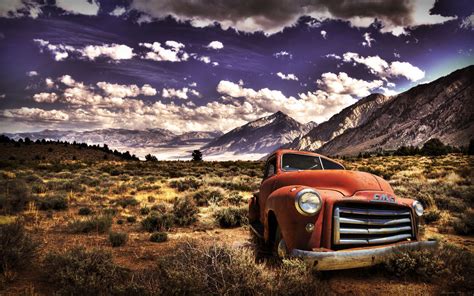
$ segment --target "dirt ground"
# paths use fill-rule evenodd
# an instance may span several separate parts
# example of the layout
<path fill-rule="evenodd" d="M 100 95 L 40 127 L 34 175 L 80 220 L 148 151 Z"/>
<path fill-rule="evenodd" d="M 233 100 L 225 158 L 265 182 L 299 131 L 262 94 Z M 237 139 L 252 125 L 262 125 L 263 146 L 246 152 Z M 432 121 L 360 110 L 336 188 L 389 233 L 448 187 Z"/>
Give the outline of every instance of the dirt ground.
<path fill-rule="evenodd" d="M 191 239 L 196 240 L 204 244 L 225 244 L 237 248 L 251 248 L 251 236 L 248 227 L 228 229 L 195 230 L 187 228 L 178 228 L 169 233 L 169 241 L 162 243 L 153 243 L 148 240 L 150 234 L 139 231 L 129 231 L 129 239 L 126 246 L 111 248 L 106 234 L 66 234 L 63 230 L 51 228 L 46 231 L 40 228 L 32 229 L 35 238 L 41 242 L 43 250 L 49 251 L 67 249 L 77 246 L 83 246 L 87 249 L 102 248 L 112 251 L 115 262 L 124 267 L 134 270 L 140 270 L 152 266 L 157 258 L 166 254 L 172 253 L 178 243 Z M 376 273 L 378 267 L 326 272 L 321 273 L 321 277 L 328 282 L 332 295 L 434 295 L 440 293 L 436 283 L 425 283 L 400 280 Z M 16 277 L 0 295 L 50 295 L 52 291 L 46 282 L 38 276 L 39 272 L 37 265 L 33 264 L 31 269 L 27 269 L 19 273 Z M 466 246 L 474 247 L 474 237 L 450 236 L 447 240 Z M 115 230 L 123 229 L 122 225 L 114 225 Z"/>

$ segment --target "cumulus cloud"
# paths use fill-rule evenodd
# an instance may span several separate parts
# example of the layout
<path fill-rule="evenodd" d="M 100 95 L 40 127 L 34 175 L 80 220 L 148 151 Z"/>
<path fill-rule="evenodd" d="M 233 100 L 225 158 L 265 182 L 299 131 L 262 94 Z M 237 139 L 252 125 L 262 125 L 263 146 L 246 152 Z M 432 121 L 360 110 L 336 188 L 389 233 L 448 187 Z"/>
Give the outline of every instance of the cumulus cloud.
<path fill-rule="evenodd" d="M 52 103 L 57 101 L 58 99 L 58 97 L 56 93 L 47 93 L 43 92 L 41 93 L 35 94 L 33 97 L 34 101 L 42 103 L 43 102 L 48 103 Z"/>
<path fill-rule="evenodd" d="M 97 86 L 101 89 L 108 95 L 115 97 L 123 98 L 126 97 L 135 97 L 139 95 L 140 93 L 140 88 L 136 85 L 123 85 L 104 82 L 99 82 L 98 81 Z"/>
<path fill-rule="evenodd" d="M 3 111 L 3 116 L 9 118 L 24 119 L 22 120 L 35 122 L 36 121 L 46 121 L 50 122 L 61 121 L 66 121 L 69 119 L 69 115 L 63 111 L 52 109 L 54 110 L 45 110 L 38 108 L 31 108 L 23 107 L 18 109 L 7 109 Z"/>
<path fill-rule="evenodd" d="M 33 77 L 38 75 L 38 72 L 36 71 L 30 71 L 26 72 L 26 75 L 29 77 Z"/>
<path fill-rule="evenodd" d="M 135 84 L 129 85 L 124 85 L 112 83 L 102 82 L 98 82 L 96 85 L 103 90 L 106 96 L 121 98 L 130 97 L 135 97 L 141 94 L 147 96 L 151 96 L 156 95 L 157 92 L 155 88 L 148 84 L 144 84 L 141 88 Z"/>
<path fill-rule="evenodd" d="M 163 47 L 160 42 L 146 43 L 139 43 L 139 45 L 146 48 L 152 50 L 148 52 L 142 58 L 157 61 L 180 62 L 189 60 L 189 54 L 182 49 L 186 46 L 184 44 L 174 41 L 166 41 Z"/>
<path fill-rule="evenodd" d="M 162 93 L 162 97 L 165 98 L 175 98 L 185 100 L 189 99 L 188 94 L 191 94 L 195 96 L 200 96 L 200 93 L 196 90 L 185 87 L 181 89 L 167 88 L 163 88 Z"/>
<path fill-rule="evenodd" d="M 60 122 L 64 126 L 78 124 L 90 128 L 107 128 L 120 126 L 124 128 L 143 129 L 151 126 L 163 128 L 176 132 L 216 130 L 227 131 L 248 122 L 280 110 L 302 122 L 314 121 L 323 122 L 344 108 L 356 102 L 356 97 L 380 84 L 376 81 L 366 82 L 349 77 L 341 73 L 337 74 L 327 73 L 316 83 L 320 89 L 288 96 L 279 90 L 266 88 L 256 89 L 245 87 L 243 81 L 236 82 L 221 80 L 216 87 L 216 91 L 220 94 L 220 98 L 198 106 L 190 100 L 190 96 L 200 96 L 199 92 L 189 87 L 162 89 L 162 98 L 175 98 L 179 100 L 165 101 L 145 101 L 131 97 L 139 92 L 144 95 L 153 92 L 151 86 L 122 85 L 106 82 L 100 82 L 90 85 L 76 80 L 69 75 L 64 75 L 54 80 L 54 92 L 37 93 L 33 99 L 39 102 L 63 103 L 63 110 L 46 110 L 34 108 L 4 110 L 0 115 L 4 117 L 29 120 L 33 117 L 35 126 L 53 121 Z"/>
<path fill-rule="evenodd" d="M 356 53 L 348 52 L 343 55 L 343 62 L 352 62 L 356 64 L 361 64 L 368 68 L 371 73 L 378 76 L 383 78 L 390 77 L 394 77 L 401 76 L 406 78 L 412 81 L 416 81 L 420 80 L 425 77 L 425 72 L 407 62 L 394 61 L 390 63 L 386 61 L 378 56 L 373 56 L 363 57 Z"/>
<path fill-rule="evenodd" d="M 395 61 L 390 64 L 390 67 L 388 71 L 391 77 L 392 76 L 403 76 L 412 81 L 416 81 L 420 80 L 425 77 L 425 72 L 407 62 L 403 62 Z"/>
<path fill-rule="evenodd" d="M 54 80 L 50 78 L 46 78 L 45 81 L 46 86 L 49 88 L 53 88 L 55 85 L 54 81 L 52 81 Z"/>
<path fill-rule="evenodd" d="M 278 72 L 276 75 L 282 79 L 285 80 L 293 80 L 298 81 L 298 76 L 297 78 L 295 74 L 286 74 L 286 75 L 281 72 Z"/>
<path fill-rule="evenodd" d="M 50 42 L 42 39 L 34 39 L 32 40 L 38 44 L 39 44 L 41 51 L 46 50 L 50 52 L 53 56 L 56 61 L 61 61 L 65 59 L 69 56 L 69 53 L 74 52 L 75 48 L 71 46 L 60 44 L 50 44 Z"/>
<path fill-rule="evenodd" d="M 9 0 L 3 1 L 0 5 L 0 17 L 5 18 L 15 18 L 26 17 L 37 18 L 42 12 L 41 5 L 37 1 L 31 0 Z"/>
<path fill-rule="evenodd" d="M 247 115 L 251 113 L 260 115 L 272 113 L 280 110 L 288 114 L 301 122 L 307 122 L 311 120 L 318 122 L 326 120 L 335 113 L 354 103 L 355 99 L 351 96 L 347 94 L 343 94 L 329 93 L 322 90 L 318 90 L 314 92 L 301 93 L 296 97 L 291 96 L 287 97 L 280 90 L 271 90 L 267 88 L 256 90 L 249 88 L 245 88 L 241 85 L 228 81 L 222 80 L 217 87 L 217 91 L 223 95 L 236 98 L 244 98 L 244 103 L 238 106 L 239 111 Z"/>
<path fill-rule="evenodd" d="M 153 96 L 157 94 L 157 90 L 150 85 L 148 84 L 144 84 L 141 88 L 141 93 L 146 96 Z"/>
<path fill-rule="evenodd" d="M 56 61 L 62 61 L 71 56 L 71 54 L 77 54 L 82 57 L 91 60 L 95 60 L 96 58 L 104 56 L 116 61 L 130 59 L 135 55 L 132 48 L 126 45 L 118 44 L 89 45 L 88 45 L 83 48 L 76 48 L 72 46 L 63 44 L 51 44 L 49 41 L 41 39 L 32 40 L 40 46 L 41 51 L 46 50 L 50 52 L 53 56 Z"/>
<path fill-rule="evenodd" d="M 105 56 L 110 58 L 114 60 L 125 60 L 132 59 L 135 54 L 133 52 L 133 48 L 126 45 L 120 44 L 105 44 L 103 45 L 89 45 L 79 50 L 82 55 L 90 60 L 94 60 L 101 56 Z"/>
<path fill-rule="evenodd" d="M 321 30 L 320 33 L 324 40 L 325 38 L 326 40 L 327 32 L 325 30 Z"/>
<path fill-rule="evenodd" d="M 64 75 L 60 77 L 59 80 L 61 82 L 67 86 L 74 86 L 76 83 L 74 79 L 69 75 Z"/>
<path fill-rule="evenodd" d="M 97 15 L 99 11 L 100 6 L 98 2 L 94 0 L 56 0 L 56 6 L 71 14 L 77 14 L 93 16 Z"/>
<path fill-rule="evenodd" d="M 371 39 L 370 33 L 367 32 L 363 34 L 363 37 L 365 41 L 361 44 L 365 47 L 370 47 L 372 46 L 372 42 L 376 40 L 372 38 Z"/>
<path fill-rule="evenodd" d="M 213 1 L 201 0 L 164 0 L 160 1 L 140 0 L 132 0 L 131 8 L 155 19 L 163 19 L 170 16 L 179 21 L 189 21 L 192 26 L 199 27 L 213 26 L 218 23 L 224 31 L 230 28 L 247 33 L 263 32 L 267 35 L 281 32 L 284 28 L 294 26 L 301 16 L 311 16 L 319 22 L 329 19 L 347 21 L 354 27 L 368 27 L 377 20 L 381 23 L 381 32 L 390 32 L 396 35 L 406 33 L 405 29 L 422 25 L 431 25 L 445 22 L 454 18 L 430 14 L 430 9 L 434 6 L 435 0 L 411 0 L 401 1 L 397 0 L 375 1 L 358 0 L 341 2 L 330 0 L 321 0 L 315 1 L 297 0 L 293 1 L 277 0 L 262 1 L 244 0 L 237 5 L 232 1 L 220 0 Z"/>
<path fill-rule="evenodd" d="M 336 59 L 338 60 L 342 59 L 342 57 L 336 54 L 332 53 L 330 54 L 325 55 L 325 57 L 330 58 Z"/>
<path fill-rule="evenodd" d="M 279 51 L 281 52 L 277 52 L 272 55 L 276 58 L 280 58 L 287 57 L 290 59 L 294 58 L 292 57 L 294 56 L 290 53 L 286 51 Z"/>
<path fill-rule="evenodd" d="M 200 56 L 196 58 L 198 59 L 197 60 L 201 61 L 207 64 L 211 63 L 211 61 L 210 57 L 206 56 Z"/>
<path fill-rule="evenodd" d="M 119 6 L 117 6 L 113 11 L 109 13 L 110 15 L 118 17 L 119 16 L 123 15 L 126 11 L 127 10 L 123 7 Z"/>
<path fill-rule="evenodd" d="M 462 21 L 460 25 L 460 28 L 468 30 L 474 30 L 474 14 L 472 14 L 468 17 L 465 17 Z"/>
<path fill-rule="evenodd" d="M 321 79 L 316 80 L 319 87 L 329 93 L 334 94 L 341 94 L 354 95 L 358 97 L 362 97 L 370 95 L 371 91 L 380 87 L 384 84 L 382 80 L 365 81 L 349 77 L 346 73 L 342 72 L 338 74 L 329 72 L 321 74 Z"/>
<path fill-rule="evenodd" d="M 224 46 L 222 42 L 218 41 L 214 41 L 210 42 L 207 46 L 209 48 L 219 50 L 217 49 L 222 49 Z"/>

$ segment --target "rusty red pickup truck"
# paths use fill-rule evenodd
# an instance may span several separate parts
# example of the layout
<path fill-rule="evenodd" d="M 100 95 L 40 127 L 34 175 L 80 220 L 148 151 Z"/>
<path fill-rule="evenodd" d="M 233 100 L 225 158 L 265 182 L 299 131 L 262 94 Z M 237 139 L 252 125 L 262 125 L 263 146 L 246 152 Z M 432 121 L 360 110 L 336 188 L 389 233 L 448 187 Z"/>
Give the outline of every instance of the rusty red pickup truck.
<path fill-rule="evenodd" d="M 382 262 L 394 253 L 404 250 L 436 248 L 438 244 L 434 241 L 421 241 L 419 233 L 419 224 L 423 211 L 423 206 L 416 200 L 397 197 L 387 181 L 370 173 L 345 170 L 344 166 L 333 160 L 315 153 L 289 150 L 278 150 L 268 157 L 265 166 L 264 177 L 259 190 L 249 201 L 249 218 L 251 230 L 280 257 L 297 257 L 302 258 L 318 270 L 335 270 L 371 266 Z"/>

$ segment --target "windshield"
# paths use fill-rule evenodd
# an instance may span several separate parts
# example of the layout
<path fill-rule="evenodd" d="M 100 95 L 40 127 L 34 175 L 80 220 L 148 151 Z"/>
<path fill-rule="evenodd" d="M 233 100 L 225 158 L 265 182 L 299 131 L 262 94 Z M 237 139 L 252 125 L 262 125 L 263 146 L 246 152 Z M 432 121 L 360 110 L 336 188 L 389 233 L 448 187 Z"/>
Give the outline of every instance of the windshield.
<path fill-rule="evenodd" d="M 282 170 L 287 171 L 310 170 L 322 170 L 324 165 L 324 169 L 328 170 L 329 169 L 345 169 L 340 165 L 325 158 L 321 158 L 317 156 L 298 154 L 286 153 L 288 154 L 283 154 L 282 159 Z M 321 164 L 321 160 L 323 160 L 323 164 Z"/>

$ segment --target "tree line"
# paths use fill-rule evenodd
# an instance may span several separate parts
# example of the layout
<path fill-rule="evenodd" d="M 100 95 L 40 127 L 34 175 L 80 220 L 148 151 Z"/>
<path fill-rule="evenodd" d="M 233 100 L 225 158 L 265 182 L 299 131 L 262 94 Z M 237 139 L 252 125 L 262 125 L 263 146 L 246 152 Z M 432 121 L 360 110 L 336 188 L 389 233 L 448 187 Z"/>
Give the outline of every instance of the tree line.
<path fill-rule="evenodd" d="M 17 140 L 11 139 L 4 135 L 0 135 L 0 144 L 12 144 L 18 147 L 25 145 L 43 145 L 48 144 L 63 145 L 66 147 L 71 146 L 75 147 L 79 149 L 92 149 L 105 152 L 105 153 L 112 154 L 123 159 L 128 160 L 133 160 L 137 161 L 140 159 L 135 155 L 130 153 L 129 151 L 121 152 L 115 149 L 113 150 L 109 148 L 107 144 L 103 144 L 102 146 L 96 144 L 90 145 L 86 143 L 77 143 L 75 140 L 71 143 L 67 141 L 60 141 L 58 140 L 54 141 L 52 140 L 38 139 L 34 141 L 27 137 L 24 139 L 21 138 Z"/>

